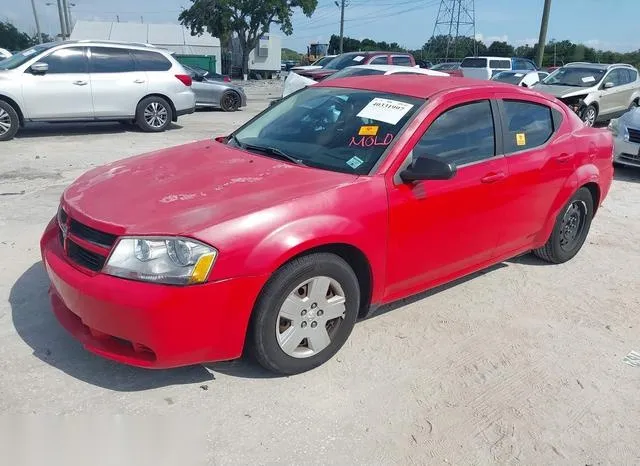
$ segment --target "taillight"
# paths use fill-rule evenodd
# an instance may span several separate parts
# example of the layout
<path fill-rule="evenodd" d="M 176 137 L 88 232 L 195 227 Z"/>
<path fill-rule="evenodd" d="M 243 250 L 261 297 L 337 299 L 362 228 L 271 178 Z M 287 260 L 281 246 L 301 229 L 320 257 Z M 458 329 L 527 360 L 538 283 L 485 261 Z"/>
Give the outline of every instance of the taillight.
<path fill-rule="evenodd" d="M 183 74 L 178 74 L 174 76 L 179 80 L 186 86 L 190 87 L 192 84 L 192 80 L 191 76 Z"/>

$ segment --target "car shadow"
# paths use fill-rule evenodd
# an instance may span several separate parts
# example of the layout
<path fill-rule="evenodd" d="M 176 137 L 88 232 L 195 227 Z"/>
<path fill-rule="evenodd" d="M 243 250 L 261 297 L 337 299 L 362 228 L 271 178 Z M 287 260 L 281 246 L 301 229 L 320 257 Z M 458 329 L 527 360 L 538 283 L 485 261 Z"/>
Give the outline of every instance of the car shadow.
<path fill-rule="evenodd" d="M 618 181 L 630 182 L 635 183 L 640 183 L 640 168 L 626 166 L 620 165 L 616 165 L 614 172 L 614 179 Z"/>
<path fill-rule="evenodd" d="M 136 125 L 127 125 L 111 122 L 92 122 L 88 123 L 32 123 L 19 130 L 14 139 L 27 139 L 43 137 L 62 136 L 79 136 L 108 134 L 137 133 L 143 133 Z M 173 123 L 167 128 L 167 131 L 182 129 L 183 126 Z"/>
<path fill-rule="evenodd" d="M 89 353 L 61 327 L 52 313 L 48 297 L 49 281 L 42 263 L 38 262 L 21 275 L 11 289 L 9 299 L 13 324 L 18 334 L 25 343 L 31 347 L 34 356 L 42 361 L 75 378 L 95 386 L 121 392 L 134 392 L 169 386 L 202 383 L 215 379 L 211 372 L 201 365 L 167 370 L 147 370 L 119 364 Z"/>

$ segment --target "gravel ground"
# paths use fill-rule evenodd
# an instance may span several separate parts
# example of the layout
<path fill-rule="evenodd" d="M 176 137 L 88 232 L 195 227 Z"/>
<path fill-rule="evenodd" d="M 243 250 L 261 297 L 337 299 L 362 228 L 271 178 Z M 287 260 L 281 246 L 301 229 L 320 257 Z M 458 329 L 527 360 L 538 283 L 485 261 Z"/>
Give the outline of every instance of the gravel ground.
<path fill-rule="evenodd" d="M 250 107 L 232 115 L 208 110 L 181 118 L 178 126 L 163 134 L 144 134 L 113 124 L 32 126 L 13 141 L 0 145 L 0 414 L 90 414 L 65 419 L 101 419 L 102 432 L 128 432 L 127 437 L 139 439 L 144 428 L 133 429 L 137 422 L 174 426 L 173 451 L 183 450 L 205 464 L 593 464 L 639 464 L 640 368 L 622 363 L 629 351 L 640 351 L 640 241 L 640 170 L 618 169 L 612 192 L 595 220 L 587 245 L 575 260 L 562 266 L 548 266 L 526 255 L 453 284 L 388 307 L 374 317 L 358 324 L 345 348 L 331 362 L 312 372 L 291 378 L 273 378 L 247 360 L 167 371 L 146 371 L 119 365 L 89 354 L 61 329 L 49 310 L 46 277 L 39 258 L 38 241 L 44 227 L 54 213 L 62 190 L 86 169 L 130 155 L 223 134 L 253 116 L 279 94 L 276 83 L 248 84 Z M 49 417 L 31 418 L 31 427 L 5 427 L 5 433 L 36 435 L 38 439 L 64 438 L 64 430 Z M 150 443 L 138 442 L 138 453 L 149 460 L 151 453 L 167 451 L 170 442 L 155 436 Z M 87 429 L 78 429 L 79 445 L 96 454 Z M 23 442 L 6 442 L 15 455 L 26 448 Z M 129 424 L 116 424 L 113 415 L 125 415 Z M 189 442 L 174 444 L 182 436 L 199 446 L 186 448 Z M 88 464 L 77 459 L 66 464 Z"/>

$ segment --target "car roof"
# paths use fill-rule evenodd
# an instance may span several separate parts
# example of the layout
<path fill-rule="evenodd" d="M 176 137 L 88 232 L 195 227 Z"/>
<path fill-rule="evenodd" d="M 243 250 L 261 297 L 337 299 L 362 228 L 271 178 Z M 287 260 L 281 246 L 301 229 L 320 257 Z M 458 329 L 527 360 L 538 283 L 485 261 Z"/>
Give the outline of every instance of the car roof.
<path fill-rule="evenodd" d="M 393 65 L 381 65 L 370 64 L 366 65 L 358 65 L 350 67 L 344 69 L 364 69 L 377 70 L 385 73 L 394 72 L 402 72 L 407 73 L 427 75 L 438 76 L 449 76 L 445 73 L 442 73 L 435 71 L 414 67 L 407 66 Z"/>
<path fill-rule="evenodd" d="M 84 39 L 82 40 L 68 40 L 53 43 L 52 47 L 58 46 L 73 45 L 98 46 L 116 47 L 140 49 L 145 49 L 170 53 L 169 51 L 160 47 L 147 43 L 132 42 L 109 40 L 92 40 Z"/>
<path fill-rule="evenodd" d="M 493 60 L 511 60 L 511 57 L 505 57 L 487 56 L 468 56 L 470 57 L 465 57 L 465 59 L 470 58 L 481 58 Z"/>
<path fill-rule="evenodd" d="M 402 73 L 396 75 L 336 78 L 327 82 L 321 82 L 313 87 L 332 87 L 360 89 L 384 93 L 398 94 L 418 98 L 427 99 L 438 93 L 460 89 L 483 89 L 488 92 L 508 89 L 512 90 L 512 86 L 500 82 L 479 80 L 459 77 L 440 77 L 436 79 L 425 79 L 429 76 L 418 74 L 407 75 Z"/>

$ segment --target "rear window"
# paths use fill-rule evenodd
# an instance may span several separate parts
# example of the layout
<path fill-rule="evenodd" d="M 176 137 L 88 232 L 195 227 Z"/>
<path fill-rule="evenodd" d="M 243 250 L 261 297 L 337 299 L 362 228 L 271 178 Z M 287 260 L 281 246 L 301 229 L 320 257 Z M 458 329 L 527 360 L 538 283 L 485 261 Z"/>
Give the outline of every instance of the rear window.
<path fill-rule="evenodd" d="M 465 58 L 462 62 L 461 67 L 468 68 L 486 68 L 487 66 L 487 60 L 484 58 Z"/>
<path fill-rule="evenodd" d="M 139 71 L 168 71 L 172 66 L 171 62 L 165 58 L 162 54 L 155 52 L 137 50 L 133 50 L 132 53 L 136 61 L 137 69 Z"/>
<path fill-rule="evenodd" d="M 511 69 L 511 62 L 508 60 L 492 60 L 491 59 L 489 68 L 507 69 Z"/>

